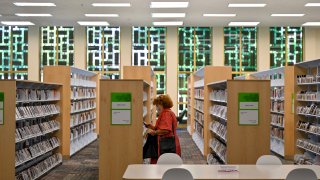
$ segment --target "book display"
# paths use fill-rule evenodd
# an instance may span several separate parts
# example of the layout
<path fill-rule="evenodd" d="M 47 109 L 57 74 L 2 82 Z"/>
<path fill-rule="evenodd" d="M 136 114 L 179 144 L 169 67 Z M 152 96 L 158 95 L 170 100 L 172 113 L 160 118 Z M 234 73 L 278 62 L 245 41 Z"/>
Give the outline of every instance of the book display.
<path fill-rule="evenodd" d="M 294 156 L 294 147 L 295 141 L 294 136 L 295 118 L 294 114 L 295 108 L 295 103 L 293 97 L 295 90 L 294 82 L 293 77 L 294 77 L 295 69 L 293 66 L 288 66 L 286 67 L 276 68 L 265 71 L 254 73 L 250 75 L 249 79 L 270 80 L 270 111 L 271 115 L 270 130 L 270 148 L 273 153 L 286 159 L 292 160 Z"/>
<path fill-rule="evenodd" d="M 271 93 L 264 90 L 270 86 L 269 80 L 228 80 L 226 81 L 222 81 L 212 82 L 207 84 L 208 89 L 207 93 L 210 101 L 209 110 L 210 117 L 207 133 L 209 137 L 208 143 L 204 145 L 207 150 L 208 148 L 207 161 L 208 164 L 254 164 L 261 155 L 269 154 L 270 134 L 269 116 L 270 110 L 265 104 L 271 103 L 269 97 Z M 257 114 L 255 124 L 247 124 L 243 123 L 248 117 L 240 117 L 240 114 L 245 113 L 253 113 L 250 111 L 241 111 L 239 107 L 243 107 L 239 99 L 241 94 L 246 94 L 246 96 L 250 96 L 253 92 L 258 95 L 257 102 L 249 102 L 252 104 L 256 104 L 258 113 Z M 280 132 L 274 132 L 274 134 L 280 136 Z M 251 116 L 249 121 L 253 120 Z"/>
<path fill-rule="evenodd" d="M 295 162 L 299 164 L 315 164 L 320 165 L 320 120 L 320 98 L 319 94 L 320 80 L 319 70 L 320 64 L 320 60 L 315 60 L 296 64 L 295 74 L 296 90 L 296 122 L 295 126 L 296 130 L 296 155 Z"/>
<path fill-rule="evenodd" d="M 21 180 L 38 179 L 57 166 L 62 163 L 61 146 L 62 130 L 61 132 L 62 114 L 61 110 L 63 106 L 60 99 L 61 95 L 62 85 L 49 83 L 44 83 L 28 81 L 8 81 L 4 80 L 0 82 L 0 92 L 4 94 L 4 110 L 5 120 L 4 125 L 0 126 L 0 138 L 6 138 L 1 140 L 1 145 L 0 161 L 5 163 L 1 163 L 0 167 L 0 171 L 5 173 L 0 173 L 0 179 L 17 179 Z"/>
<path fill-rule="evenodd" d="M 97 139 L 98 132 L 97 128 L 98 124 L 98 118 L 97 114 L 98 104 L 97 99 L 98 95 L 97 84 L 98 75 L 95 73 L 71 67 L 59 66 L 49 66 L 44 68 L 44 82 L 50 82 L 59 83 L 63 84 L 63 103 L 65 104 L 65 108 L 62 110 L 65 111 L 63 118 L 64 118 L 62 126 L 64 134 L 62 140 L 62 154 L 64 158 L 68 158 L 78 152 L 85 147 Z M 69 78 L 62 78 L 60 77 L 71 77 Z"/>

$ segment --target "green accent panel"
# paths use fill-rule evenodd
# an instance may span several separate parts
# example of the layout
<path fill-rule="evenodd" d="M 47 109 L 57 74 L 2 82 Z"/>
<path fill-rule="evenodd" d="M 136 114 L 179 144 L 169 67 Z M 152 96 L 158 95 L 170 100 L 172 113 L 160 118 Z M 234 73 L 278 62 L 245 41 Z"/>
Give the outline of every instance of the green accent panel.
<path fill-rule="evenodd" d="M 232 67 L 232 71 L 239 72 L 240 70 L 240 28 L 238 27 L 225 27 L 224 30 L 224 52 L 225 58 L 224 63 L 226 66 L 230 66 Z"/>
<path fill-rule="evenodd" d="M 86 27 L 87 39 L 87 70 L 92 71 L 102 71 L 106 72 L 115 71 L 120 71 L 120 27 Z M 104 47 L 104 63 L 102 63 L 102 47 Z M 104 39 L 104 45 L 102 40 L 102 39 Z M 104 67 L 101 65 L 104 64 Z"/>
<path fill-rule="evenodd" d="M 241 39 L 242 43 L 242 50 L 241 54 L 242 58 L 242 70 L 240 70 L 244 72 L 251 71 L 257 71 L 257 28 L 255 27 L 243 27 L 242 29 L 241 27 L 242 34 Z"/>
<path fill-rule="evenodd" d="M 114 102 L 131 102 L 131 93 L 113 93 L 115 92 L 111 93 L 111 101 Z"/>

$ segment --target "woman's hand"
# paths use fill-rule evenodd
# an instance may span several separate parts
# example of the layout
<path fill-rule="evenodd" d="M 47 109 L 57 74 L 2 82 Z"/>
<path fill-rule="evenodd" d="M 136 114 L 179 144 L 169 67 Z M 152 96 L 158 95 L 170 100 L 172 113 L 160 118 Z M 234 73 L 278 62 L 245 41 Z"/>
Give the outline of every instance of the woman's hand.
<path fill-rule="evenodd" d="M 157 134 L 156 130 L 151 130 L 151 132 L 150 130 L 148 134 L 152 135 L 153 136 L 157 135 Z"/>
<path fill-rule="evenodd" d="M 151 124 L 145 124 L 145 127 L 149 129 L 155 130 L 153 125 Z"/>

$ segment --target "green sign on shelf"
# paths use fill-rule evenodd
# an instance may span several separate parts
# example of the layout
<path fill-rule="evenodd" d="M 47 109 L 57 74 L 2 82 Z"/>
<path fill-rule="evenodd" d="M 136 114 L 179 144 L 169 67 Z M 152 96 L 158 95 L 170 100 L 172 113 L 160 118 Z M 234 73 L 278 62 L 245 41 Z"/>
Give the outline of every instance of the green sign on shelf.
<path fill-rule="evenodd" d="M 114 92 L 112 93 L 111 94 L 111 125 L 130 125 L 132 120 L 132 97 L 131 93 L 124 92 L 126 93 L 118 92 Z"/>
<path fill-rule="evenodd" d="M 244 125 L 255 126 L 259 124 L 259 93 L 239 93 L 238 96 L 238 105 L 239 121 L 239 125 Z"/>
<path fill-rule="evenodd" d="M 4 123 L 4 93 L 2 92 L 0 92 L 0 125 L 3 125 Z"/>

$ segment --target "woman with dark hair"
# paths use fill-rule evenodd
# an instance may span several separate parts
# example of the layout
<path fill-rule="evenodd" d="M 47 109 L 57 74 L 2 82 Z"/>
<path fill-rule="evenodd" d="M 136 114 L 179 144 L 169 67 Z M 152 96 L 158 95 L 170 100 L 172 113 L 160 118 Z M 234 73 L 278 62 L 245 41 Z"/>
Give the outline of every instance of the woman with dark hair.
<path fill-rule="evenodd" d="M 154 126 L 150 124 L 147 124 L 146 127 L 151 130 L 149 131 L 149 135 L 155 136 L 156 134 L 158 137 L 157 139 L 158 143 L 158 154 L 159 156 L 164 153 L 175 153 L 181 156 L 181 150 L 180 146 L 179 139 L 176 132 L 177 124 L 177 120 L 175 115 L 174 112 L 172 112 L 170 108 L 172 108 L 173 104 L 171 99 L 169 95 L 160 95 L 153 101 L 153 105 L 156 105 L 157 111 L 159 114 L 159 116 L 156 122 L 156 125 Z M 155 164 L 157 161 L 157 159 L 152 159 L 150 164 Z"/>

